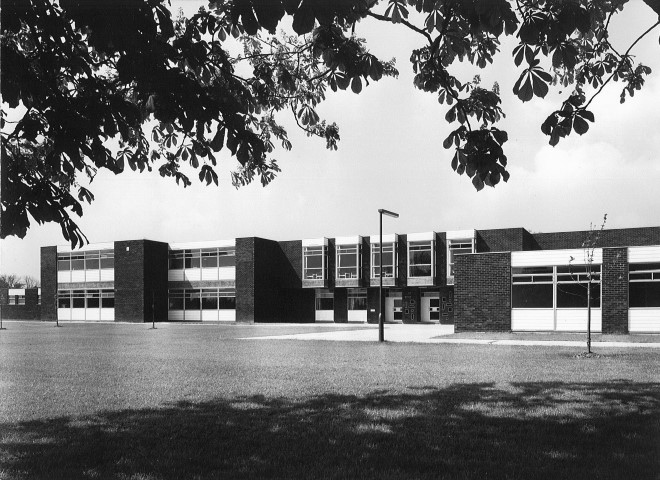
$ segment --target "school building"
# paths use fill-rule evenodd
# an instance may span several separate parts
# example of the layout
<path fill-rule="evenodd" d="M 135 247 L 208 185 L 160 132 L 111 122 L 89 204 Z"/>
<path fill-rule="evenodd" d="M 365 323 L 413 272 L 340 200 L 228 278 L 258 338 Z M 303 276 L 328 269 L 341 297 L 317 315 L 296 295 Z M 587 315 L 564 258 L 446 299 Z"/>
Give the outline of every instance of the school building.
<path fill-rule="evenodd" d="M 591 277 L 592 331 L 607 333 L 660 333 L 660 227 L 603 230 L 596 248 L 587 255 L 582 245 L 589 232 L 531 233 L 523 228 L 455 231 L 356 236 L 279 241 L 250 237 L 208 242 L 170 243 L 148 240 L 131 240 L 87 245 L 75 251 L 65 246 L 50 246 L 41 248 L 41 290 L 6 290 L 2 293 L 3 318 L 31 318 L 49 321 L 198 322 L 379 322 L 379 286 L 381 270 L 383 277 L 383 315 L 386 322 L 454 324 L 455 331 L 586 331 L 587 321 L 586 281 Z"/>

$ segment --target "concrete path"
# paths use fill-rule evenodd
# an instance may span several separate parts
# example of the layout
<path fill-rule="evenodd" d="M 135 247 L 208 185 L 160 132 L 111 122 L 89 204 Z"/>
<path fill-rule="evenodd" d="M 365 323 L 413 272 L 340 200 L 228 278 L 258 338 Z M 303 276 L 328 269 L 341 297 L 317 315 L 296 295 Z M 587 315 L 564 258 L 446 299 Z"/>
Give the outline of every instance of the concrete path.
<path fill-rule="evenodd" d="M 418 325 L 389 324 L 384 327 L 384 337 L 386 342 L 417 343 L 446 344 L 476 344 L 509 346 L 513 345 L 530 346 L 547 346 L 580 347 L 585 345 L 585 340 L 565 340 L 489 339 L 487 333 L 482 334 L 484 338 L 452 338 L 455 328 L 451 325 L 428 324 Z M 251 340 L 312 340 L 376 342 L 378 338 L 378 325 L 364 325 L 364 328 L 345 330 L 301 333 L 281 335 L 272 335 L 257 337 L 250 337 Z M 660 342 L 650 343 L 615 341 L 592 341 L 592 347 L 629 348 L 643 348 L 660 349 Z"/>

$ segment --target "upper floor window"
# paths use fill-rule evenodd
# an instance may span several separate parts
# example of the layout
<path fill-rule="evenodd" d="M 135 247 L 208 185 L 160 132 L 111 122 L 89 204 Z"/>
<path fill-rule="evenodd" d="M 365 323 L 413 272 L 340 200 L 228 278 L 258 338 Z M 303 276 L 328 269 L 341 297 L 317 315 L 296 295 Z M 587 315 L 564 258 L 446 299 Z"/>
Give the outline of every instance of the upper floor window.
<path fill-rule="evenodd" d="M 384 278 L 391 278 L 395 277 L 396 269 L 396 254 L 395 243 L 383 243 L 382 249 L 383 255 L 382 265 Z M 381 261 L 380 256 L 380 245 L 376 243 L 371 243 L 371 278 L 379 278 L 380 276 Z"/>
<path fill-rule="evenodd" d="M 447 284 L 454 284 L 454 277 L 455 273 L 454 268 L 455 259 L 456 255 L 461 254 L 474 253 L 475 251 L 474 238 L 468 238 L 464 239 L 447 239 Z"/>
<path fill-rule="evenodd" d="M 352 279 L 360 278 L 359 272 L 360 266 L 360 249 L 359 245 L 337 245 L 336 250 L 337 261 L 336 272 L 337 278 Z"/>
<path fill-rule="evenodd" d="M 327 278 L 326 272 L 327 270 L 326 247 L 322 245 L 320 246 L 307 246 L 303 247 L 303 279 L 322 280 Z"/>
<path fill-rule="evenodd" d="M 235 248 L 231 247 L 222 247 L 218 248 L 212 247 L 212 248 L 177 250 L 171 250 L 169 253 L 169 269 L 173 270 L 226 267 L 231 267 L 235 266 Z"/>
<path fill-rule="evenodd" d="M 433 260 L 434 260 L 433 247 L 433 241 L 421 241 L 419 242 L 409 242 L 408 247 L 408 255 L 409 277 L 430 277 L 434 275 Z"/>
<path fill-rule="evenodd" d="M 83 252 L 76 252 L 58 253 L 57 266 L 58 271 L 83 270 L 114 269 L 114 250 L 91 250 Z"/>

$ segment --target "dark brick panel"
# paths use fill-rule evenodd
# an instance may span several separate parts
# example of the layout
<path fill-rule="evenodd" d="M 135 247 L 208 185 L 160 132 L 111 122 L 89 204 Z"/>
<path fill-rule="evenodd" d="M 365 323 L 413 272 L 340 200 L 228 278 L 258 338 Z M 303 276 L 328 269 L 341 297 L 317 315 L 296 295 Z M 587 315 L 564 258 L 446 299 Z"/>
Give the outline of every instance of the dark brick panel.
<path fill-rule="evenodd" d="M 644 228 L 637 228 L 604 230 L 598 242 L 598 247 L 614 247 L 633 246 L 660 245 L 660 227 L 646 227 Z M 578 231 L 574 232 L 538 233 L 533 235 L 536 249 L 550 250 L 555 249 L 580 248 L 583 242 L 587 237 L 589 231 Z"/>
<path fill-rule="evenodd" d="M 347 289 L 341 288 L 335 288 L 334 291 L 334 319 L 335 323 L 347 323 L 348 321 Z"/>
<path fill-rule="evenodd" d="M 397 279 L 397 286 L 405 286 L 407 283 L 407 235 L 403 234 L 398 236 L 397 253 L 398 272 Z"/>
<path fill-rule="evenodd" d="M 115 266 L 114 270 L 115 282 L 115 321 L 134 322 L 144 322 L 145 316 L 145 285 L 144 264 L 145 246 L 143 240 L 133 240 L 129 241 L 118 241 L 114 243 Z"/>
<path fill-rule="evenodd" d="M 421 320 L 420 311 L 420 306 L 421 292 L 420 288 L 414 287 L 404 287 L 402 291 L 403 323 L 417 323 Z"/>
<path fill-rule="evenodd" d="M 510 228 L 506 229 L 478 230 L 476 236 L 476 251 L 480 253 L 487 252 L 518 251 L 524 250 L 525 229 L 521 228 Z"/>
<path fill-rule="evenodd" d="M 447 254 L 446 234 L 444 231 L 440 233 L 436 233 L 436 252 L 435 256 L 436 260 L 435 270 L 436 274 L 435 285 L 446 286 Z"/>
<path fill-rule="evenodd" d="M 368 323 L 378 323 L 379 319 L 379 311 L 381 311 L 379 307 L 379 287 L 372 287 L 367 289 L 367 319 Z M 383 299 L 386 295 L 387 289 L 383 287 Z M 382 311 L 384 312 L 384 308 Z"/>
<path fill-rule="evenodd" d="M 41 316 L 41 320 L 46 321 L 55 321 L 57 318 L 57 247 L 55 246 L 41 247 L 41 289 L 42 295 Z"/>
<path fill-rule="evenodd" d="M 362 241 L 361 250 L 361 263 L 360 280 L 360 284 L 362 287 L 366 287 L 370 285 L 371 265 L 371 252 L 370 237 L 363 237 Z"/>
<path fill-rule="evenodd" d="M 167 320 L 168 314 L 168 244 L 149 240 L 144 240 L 144 287 L 145 291 L 144 300 L 144 314 L 143 321 L 148 322 L 153 319 L 162 321 Z"/>
<path fill-rule="evenodd" d="M 279 244 L 284 256 L 283 260 L 282 287 L 287 288 L 302 288 L 302 242 L 300 239 L 295 241 L 287 241 L 279 242 Z"/>
<path fill-rule="evenodd" d="M 445 287 L 441 287 L 439 291 L 440 297 L 440 324 L 450 325 L 454 324 L 454 286 L 447 286 Z"/>
<path fill-rule="evenodd" d="M 601 282 L 602 322 L 602 333 L 628 333 L 628 310 L 629 306 L 628 295 L 628 265 L 627 248 L 607 248 L 603 249 L 603 261 Z"/>
<path fill-rule="evenodd" d="M 505 253 L 496 253 L 465 255 L 458 255 L 455 262 L 454 311 L 455 315 L 454 319 L 456 332 L 473 331 L 511 331 L 511 253 Z"/>
<path fill-rule="evenodd" d="M 255 240 L 254 236 L 246 238 L 236 238 L 236 245 L 236 322 L 254 322 L 255 282 L 255 265 L 254 258 L 255 252 L 254 248 Z"/>

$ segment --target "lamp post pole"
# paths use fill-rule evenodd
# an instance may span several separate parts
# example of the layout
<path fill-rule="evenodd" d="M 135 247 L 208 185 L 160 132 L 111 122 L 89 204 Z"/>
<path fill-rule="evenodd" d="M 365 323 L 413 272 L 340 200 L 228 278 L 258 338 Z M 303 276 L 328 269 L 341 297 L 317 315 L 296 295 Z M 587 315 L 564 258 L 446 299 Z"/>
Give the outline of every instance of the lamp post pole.
<path fill-rule="evenodd" d="M 394 218 L 398 218 L 399 214 L 383 209 L 379 209 L 380 224 L 379 237 L 379 310 L 379 342 L 384 342 L 384 332 L 383 303 L 382 291 L 383 281 L 383 230 L 382 232 L 383 214 Z"/>

